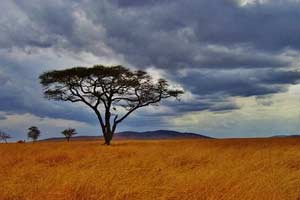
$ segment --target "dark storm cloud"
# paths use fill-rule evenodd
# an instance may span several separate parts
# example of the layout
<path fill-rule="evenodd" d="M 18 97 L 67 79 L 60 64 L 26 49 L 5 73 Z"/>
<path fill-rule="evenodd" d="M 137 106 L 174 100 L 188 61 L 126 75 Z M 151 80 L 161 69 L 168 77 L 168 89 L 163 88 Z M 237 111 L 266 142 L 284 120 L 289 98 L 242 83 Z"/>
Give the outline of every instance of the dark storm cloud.
<path fill-rule="evenodd" d="M 56 36 L 50 33 L 45 33 L 44 27 L 51 26 L 44 23 L 44 25 L 40 26 L 31 19 L 30 20 L 30 15 L 34 12 L 23 12 L 16 3 L 22 3 L 17 0 L 15 4 L 14 1 L 7 1 L 5 0 L 1 2 L 0 11 L 0 18 L 1 16 L 0 25 L 1 34 L 0 37 L 0 44 L 1 44 L 0 48 L 24 48 L 33 46 L 34 47 L 47 48 L 51 47 L 55 40 L 57 39 Z"/>
<path fill-rule="evenodd" d="M 4 0 L 0 6 L 0 50 L 7 51 L 18 49 L 34 54 L 34 49 L 50 49 L 64 56 L 64 51 L 76 53 L 88 52 L 101 57 L 109 56 L 111 52 L 124 57 L 130 64 L 143 68 L 151 66 L 164 70 L 173 81 L 177 82 L 198 96 L 204 98 L 204 101 L 197 99 L 177 105 L 169 104 L 177 112 L 183 112 L 207 110 L 213 112 L 233 110 L 240 108 L 226 98 L 232 96 L 261 96 L 285 91 L 290 84 L 295 84 L 300 78 L 297 71 L 292 71 L 289 67 L 295 67 L 295 59 L 299 56 L 296 52 L 300 50 L 300 41 L 298 20 L 300 16 L 299 3 L 295 1 L 273 1 L 241 7 L 235 0 L 217 0 L 155 1 L 151 0 L 143 1 L 134 0 L 92 1 L 67 1 L 55 0 L 51 1 L 33 0 L 22 1 L 18 0 L 10 1 Z M 0 88 L 0 111 L 22 113 L 28 112 L 43 117 L 56 117 L 86 121 L 91 121 L 90 115 L 82 113 L 80 108 L 69 107 L 62 104 L 47 102 L 41 98 L 41 92 L 37 93 L 39 87 L 37 79 L 27 80 L 21 72 L 22 63 L 16 68 L 13 56 L 0 60 L 0 67 L 14 67 L 13 70 L 0 71 L 0 83 L 4 83 Z M 37 76 L 40 69 L 25 67 Z M 188 70 L 186 75 L 176 74 L 182 69 Z M 218 101 L 212 97 L 218 95 Z M 39 60 L 41 64 L 47 61 Z"/>
<path fill-rule="evenodd" d="M 224 96 L 217 96 L 211 95 L 209 96 L 204 97 L 197 99 L 196 97 L 194 100 L 190 101 L 172 102 L 167 104 L 167 105 L 173 107 L 172 112 L 168 113 L 170 115 L 177 115 L 181 113 L 190 112 L 206 111 L 217 112 L 224 111 L 235 110 L 240 108 L 236 103 L 231 101 Z"/>
<path fill-rule="evenodd" d="M 159 0 L 161 1 L 153 0 L 146 0 L 142 1 L 138 0 L 113 0 L 114 4 L 115 3 L 121 7 L 146 7 L 150 5 L 150 6 L 153 5 L 158 4 L 158 5 L 163 3 L 172 2 L 169 0 Z"/>
<path fill-rule="evenodd" d="M 265 83 L 266 84 L 295 84 L 299 83 L 300 76 L 300 72 L 298 71 L 282 71 L 268 70 L 261 74 L 260 73 L 261 78 L 261 82 Z"/>
<path fill-rule="evenodd" d="M 58 53 L 66 50 L 73 53 L 86 52 L 97 54 L 97 56 L 106 56 L 107 53 L 100 28 L 89 20 L 85 18 L 85 12 L 81 8 L 79 1 L 62 1 L 58 0 L 48 1 L 33 0 L 27 1 L 22 1 L 17 0 L 13 1 L 5 1 L 0 7 L 0 17 L 4 20 L 0 20 L 0 30 L 2 30 L 0 37 L 0 48 L 7 49 L 19 48 L 28 51 L 35 48 L 46 49 L 55 49 Z"/>
<path fill-rule="evenodd" d="M 29 94 L 19 93 L 17 94 L 12 94 L 4 97 L 1 95 L 0 99 L 1 103 L 0 106 L 0 110 L 5 112 L 8 114 L 24 114 L 29 113 L 42 118 L 54 118 L 67 119 L 85 122 L 95 124 L 96 122 L 96 118 L 93 118 L 93 114 L 89 113 L 85 111 L 83 112 L 73 107 L 61 104 L 62 103 L 45 103 L 40 99 L 32 100 L 32 97 L 25 97 L 20 95 L 31 95 Z"/>
<path fill-rule="evenodd" d="M 117 51 L 125 55 L 128 60 L 133 63 L 140 66 L 151 65 L 167 68 L 191 67 L 198 68 L 250 68 L 273 67 L 284 67 L 290 64 L 288 60 L 285 60 L 275 56 L 287 48 L 299 49 L 300 40 L 297 34 L 300 30 L 297 20 L 300 12 L 297 8 L 298 3 L 290 2 L 278 2 L 262 4 L 245 7 L 241 7 L 232 1 L 219 1 L 215 0 L 205 1 L 196 1 L 189 0 L 185 1 L 174 1 L 157 5 L 157 3 L 148 3 L 146 7 L 135 6 L 134 1 L 131 6 L 127 6 L 123 7 L 118 4 L 101 3 L 89 9 L 88 15 L 97 23 L 103 24 L 106 29 L 108 36 L 106 40 L 107 44 Z M 216 49 L 206 49 L 209 44 L 217 45 L 220 47 L 229 47 L 228 50 L 221 52 Z M 97 15 L 97 11 L 100 9 L 107 11 Z M 242 48 L 241 52 L 234 51 L 234 48 Z"/>
<path fill-rule="evenodd" d="M 285 48 L 298 49 L 299 39 L 297 35 L 297 17 L 300 13 L 293 2 L 284 3 L 267 3 L 262 5 L 243 7 L 238 6 L 234 1 L 218 1 L 214 0 L 208 1 L 165 1 L 161 2 L 155 1 L 87 1 L 80 3 L 80 1 L 43 1 L 33 0 L 31 1 L 15 1 L 16 5 L 20 12 L 28 18 L 27 22 L 29 26 L 23 26 L 29 30 L 15 38 L 16 45 L 23 42 L 29 45 L 44 47 L 54 46 L 94 52 L 99 53 L 91 43 L 102 41 L 118 53 L 122 54 L 132 63 L 141 67 L 149 65 L 167 68 L 192 67 L 199 68 L 246 68 L 285 67 L 291 63 L 277 55 Z M 92 35 L 93 30 L 78 31 L 78 27 L 86 29 L 80 21 L 80 16 L 75 14 L 82 12 L 94 26 L 104 26 L 105 34 Z M 216 45 L 217 48 L 207 48 L 208 45 Z M 273 53 L 273 49 L 278 51 Z"/>
<path fill-rule="evenodd" d="M 211 70 L 204 72 L 199 71 L 197 72 L 193 71 L 189 74 L 179 79 L 181 83 L 183 83 L 185 87 L 189 89 L 194 93 L 200 95 L 207 95 L 216 94 L 227 96 L 240 96 L 245 97 L 272 94 L 286 91 L 288 85 L 297 83 L 300 78 L 300 73 L 297 71 L 286 71 L 269 69 L 265 70 L 261 69 L 256 71 L 250 70 L 235 70 L 231 71 Z"/>
<path fill-rule="evenodd" d="M 57 118 L 68 119 L 86 122 L 91 123 L 95 123 L 96 121 L 92 114 L 88 112 L 82 112 L 82 110 L 68 104 L 61 103 L 55 102 L 50 102 L 43 99 L 42 92 L 41 88 L 37 86 L 33 83 L 29 81 L 24 81 L 16 74 L 5 75 L 0 73 L 0 111 L 6 112 L 8 114 L 23 114 L 30 113 L 34 115 L 42 118 L 46 117 L 53 118 Z M 27 75 L 23 74 L 24 78 Z M 15 78 L 18 77 L 18 79 Z"/>
<path fill-rule="evenodd" d="M 105 28 L 106 34 L 105 42 L 121 53 L 127 56 L 129 60 L 136 61 L 137 64 L 152 64 L 161 67 L 166 64 L 174 67 L 180 63 L 189 67 L 201 67 L 201 65 L 210 64 L 214 59 L 207 61 L 209 57 L 214 58 L 219 55 L 218 61 L 226 60 L 229 67 L 231 62 L 233 67 L 245 65 L 255 67 L 256 64 L 260 67 L 284 66 L 289 62 L 276 59 L 272 62 L 272 54 L 268 54 L 268 50 L 282 50 L 286 48 L 299 49 L 300 40 L 297 34 L 300 30 L 298 23 L 300 12 L 298 8 L 299 3 L 292 1 L 273 1 L 263 4 L 241 7 L 234 1 L 227 0 L 221 1 L 213 0 L 197 1 L 193 0 L 181 1 L 86 1 L 41 1 L 37 0 L 25 1 L 14 0 L 15 4 L 6 7 L 19 10 L 19 17 L 23 17 L 24 27 L 28 30 L 19 35 L 20 39 L 12 42 L 17 46 L 21 39 L 29 45 L 35 45 L 49 47 L 51 43 L 62 42 L 68 42 L 87 49 L 86 43 L 75 43 L 82 40 L 86 35 L 77 35 L 76 29 L 78 25 L 75 13 L 80 10 L 87 15 L 89 20 Z M 205 48 L 207 44 L 216 44 L 222 46 L 247 45 L 251 47 L 246 49 L 249 53 L 238 58 L 236 53 L 232 53 L 232 58 L 230 52 L 222 52 L 225 54 L 215 54 Z M 255 60 L 255 56 L 251 59 L 252 52 L 257 53 L 257 47 L 266 57 L 257 55 L 257 64 Z M 28 34 L 38 32 L 32 36 L 39 36 L 28 39 Z M 204 53 L 204 61 L 196 59 Z M 221 65 L 222 61 L 214 63 L 211 65 Z M 15 29 L 23 25 L 17 23 Z M 13 32 L 8 27 L 5 31 Z M 237 57 L 236 64 L 233 57 Z M 43 36 L 44 42 L 39 38 Z M 52 37 L 52 41 L 46 40 Z M 96 38 L 89 38 L 90 41 Z"/>

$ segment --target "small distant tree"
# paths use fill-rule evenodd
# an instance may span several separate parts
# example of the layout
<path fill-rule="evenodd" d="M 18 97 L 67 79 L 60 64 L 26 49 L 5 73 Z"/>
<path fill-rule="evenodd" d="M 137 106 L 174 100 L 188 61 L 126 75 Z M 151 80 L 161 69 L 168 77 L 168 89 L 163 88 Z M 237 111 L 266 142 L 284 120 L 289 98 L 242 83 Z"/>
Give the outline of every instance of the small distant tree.
<path fill-rule="evenodd" d="M 33 142 L 35 142 L 38 138 L 40 135 L 40 131 L 37 127 L 33 126 L 27 129 L 29 130 L 28 133 L 28 138 L 32 139 Z"/>
<path fill-rule="evenodd" d="M 66 130 L 62 131 L 62 133 L 66 138 L 69 143 L 70 138 L 75 135 L 77 134 L 75 129 L 70 128 L 68 129 L 64 129 Z"/>
<path fill-rule="evenodd" d="M 63 70 L 56 70 L 43 73 L 39 78 L 44 90 L 44 94 L 46 98 L 60 101 L 81 102 L 93 110 L 97 117 L 103 134 L 106 145 L 110 145 L 112 139 L 118 125 L 126 119 L 132 113 L 141 108 L 152 105 L 157 105 L 161 100 L 173 97 L 178 98 L 183 92 L 182 90 L 171 87 L 165 79 L 154 80 L 146 71 L 132 71 L 122 66 L 114 66 L 108 67 L 100 65 L 97 65 L 89 68 L 83 67 L 76 67 Z"/>
<path fill-rule="evenodd" d="M 7 143 L 7 139 L 10 139 L 12 137 L 10 135 L 2 131 L 0 131 L 0 141 L 5 141 L 3 142 Z"/>

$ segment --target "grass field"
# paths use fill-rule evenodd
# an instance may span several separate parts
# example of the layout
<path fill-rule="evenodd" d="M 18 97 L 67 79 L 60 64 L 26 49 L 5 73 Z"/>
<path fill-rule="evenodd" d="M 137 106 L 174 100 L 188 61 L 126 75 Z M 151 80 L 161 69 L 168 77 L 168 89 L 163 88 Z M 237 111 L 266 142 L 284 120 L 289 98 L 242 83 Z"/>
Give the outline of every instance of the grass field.
<path fill-rule="evenodd" d="M 31 200 L 88 199 L 182 199 L 239 199 L 243 200 L 252 199 L 266 200 L 277 199 L 300 199 L 300 139 L 287 138 L 285 139 L 250 139 L 216 140 L 176 140 L 132 141 L 114 141 L 112 146 L 103 146 L 99 141 L 65 142 L 50 142 L 31 144 L 0 144 L 0 151 L 1 159 L 0 166 L 0 200 L 25 199 Z"/>

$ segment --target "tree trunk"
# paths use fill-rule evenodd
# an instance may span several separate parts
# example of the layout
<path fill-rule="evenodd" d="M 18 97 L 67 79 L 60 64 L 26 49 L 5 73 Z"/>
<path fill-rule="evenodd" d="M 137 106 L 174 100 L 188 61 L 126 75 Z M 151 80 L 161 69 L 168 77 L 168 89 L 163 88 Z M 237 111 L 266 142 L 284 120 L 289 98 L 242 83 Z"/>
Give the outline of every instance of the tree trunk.
<path fill-rule="evenodd" d="M 110 140 L 108 139 L 106 139 L 104 144 L 106 145 L 110 145 Z"/>
<path fill-rule="evenodd" d="M 111 132 L 104 132 L 103 135 L 105 142 L 104 144 L 106 145 L 110 145 L 111 144 L 112 136 L 113 138 L 113 133 Z"/>
<path fill-rule="evenodd" d="M 68 136 L 67 141 L 68 142 L 69 142 L 70 138 Z"/>
<path fill-rule="evenodd" d="M 110 138 L 108 133 L 106 132 L 107 133 L 103 133 L 103 135 L 105 142 L 104 144 L 106 145 L 110 145 L 111 138 Z"/>
<path fill-rule="evenodd" d="M 110 145 L 113 135 L 114 129 L 117 127 L 111 127 L 110 121 L 111 115 L 110 110 L 109 112 L 110 106 L 109 104 L 109 106 L 106 110 L 105 115 L 105 119 L 103 123 L 103 121 L 100 112 L 96 109 L 94 109 L 95 112 L 98 118 L 100 126 L 102 130 L 102 132 L 104 139 L 104 145 Z M 115 124 L 114 126 L 116 126 Z"/>

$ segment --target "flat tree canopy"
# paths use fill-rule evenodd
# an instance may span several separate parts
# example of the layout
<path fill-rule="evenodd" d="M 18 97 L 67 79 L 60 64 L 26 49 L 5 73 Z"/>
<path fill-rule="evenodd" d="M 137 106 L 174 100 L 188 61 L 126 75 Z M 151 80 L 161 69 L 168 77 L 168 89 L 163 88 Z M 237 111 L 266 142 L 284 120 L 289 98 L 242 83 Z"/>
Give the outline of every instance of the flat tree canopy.
<path fill-rule="evenodd" d="M 155 80 L 147 73 L 143 71 L 132 71 L 122 66 L 114 66 L 108 67 L 100 65 L 97 65 L 89 68 L 83 67 L 76 67 L 63 70 L 56 70 L 44 73 L 39 77 L 40 81 L 44 88 L 44 94 L 46 98 L 61 101 L 82 102 L 94 111 L 99 121 L 103 134 L 105 140 L 105 144 L 109 145 L 118 124 L 128 117 L 131 113 L 140 108 L 151 105 L 155 105 L 163 99 L 173 97 L 178 98 L 184 91 L 176 89 L 171 89 L 166 80 L 163 79 Z"/>
<path fill-rule="evenodd" d="M 62 133 L 66 138 L 69 143 L 70 138 L 75 135 L 77 134 L 75 129 L 71 128 L 67 128 L 69 129 L 64 129 L 66 130 L 62 131 Z"/>
<path fill-rule="evenodd" d="M 33 141 L 34 142 L 37 140 L 40 135 L 40 130 L 35 126 L 30 126 L 32 127 L 28 128 L 28 132 L 27 135 L 29 139 L 30 137 Z"/>

